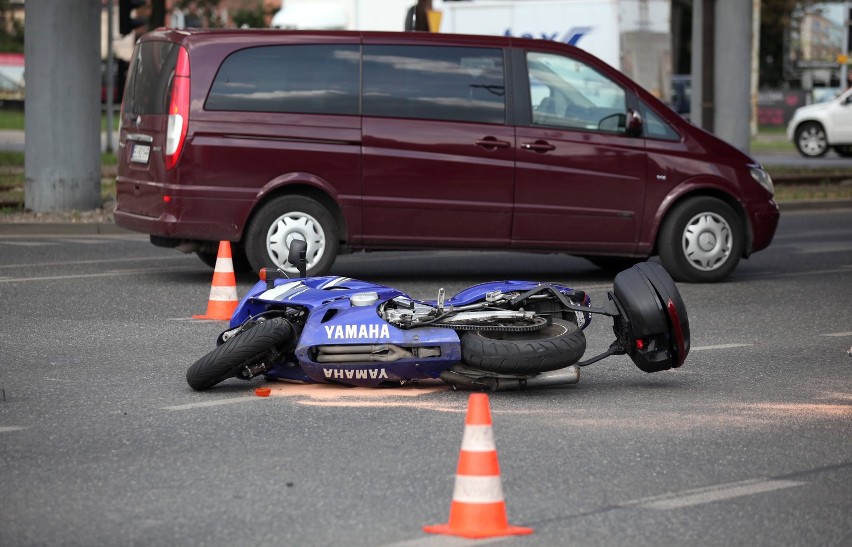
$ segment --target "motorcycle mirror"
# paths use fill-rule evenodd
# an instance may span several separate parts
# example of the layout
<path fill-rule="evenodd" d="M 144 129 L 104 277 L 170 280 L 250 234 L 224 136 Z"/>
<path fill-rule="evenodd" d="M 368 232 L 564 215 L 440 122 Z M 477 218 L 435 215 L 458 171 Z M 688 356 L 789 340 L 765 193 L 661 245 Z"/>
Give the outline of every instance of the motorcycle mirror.
<path fill-rule="evenodd" d="M 297 239 L 293 239 L 290 243 L 288 255 L 288 262 L 292 265 L 296 267 L 300 274 L 300 277 L 304 278 L 307 277 L 306 272 L 306 258 L 307 244 L 305 241 Z"/>

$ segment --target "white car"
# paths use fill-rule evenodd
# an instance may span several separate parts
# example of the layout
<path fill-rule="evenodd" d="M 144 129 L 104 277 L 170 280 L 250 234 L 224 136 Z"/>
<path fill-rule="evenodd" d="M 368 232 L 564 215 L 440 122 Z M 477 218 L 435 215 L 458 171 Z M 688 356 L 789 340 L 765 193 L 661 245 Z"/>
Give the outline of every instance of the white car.
<path fill-rule="evenodd" d="M 832 148 L 842 157 L 852 157 L 852 87 L 831 101 L 801 107 L 796 110 L 787 127 L 787 137 L 791 140 L 802 155 L 809 157 L 820 157 L 827 153 L 828 149 Z"/>

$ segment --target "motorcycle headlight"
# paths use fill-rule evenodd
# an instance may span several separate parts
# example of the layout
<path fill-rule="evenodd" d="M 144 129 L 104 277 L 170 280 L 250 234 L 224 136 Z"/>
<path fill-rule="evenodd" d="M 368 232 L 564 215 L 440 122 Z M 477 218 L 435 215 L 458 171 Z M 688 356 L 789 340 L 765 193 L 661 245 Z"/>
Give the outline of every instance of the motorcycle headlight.
<path fill-rule="evenodd" d="M 750 172 L 752 178 L 768 191 L 772 195 L 774 196 L 774 186 L 771 178 L 768 172 L 761 168 L 751 167 Z"/>

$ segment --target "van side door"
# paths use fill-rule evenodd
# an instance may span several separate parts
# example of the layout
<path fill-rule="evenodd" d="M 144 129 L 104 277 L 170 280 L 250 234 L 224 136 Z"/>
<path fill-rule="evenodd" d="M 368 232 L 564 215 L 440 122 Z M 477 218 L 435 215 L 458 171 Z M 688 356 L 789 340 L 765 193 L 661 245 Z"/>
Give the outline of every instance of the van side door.
<path fill-rule="evenodd" d="M 378 37 L 363 44 L 362 145 L 363 177 L 362 237 L 365 244 L 384 246 L 392 245 L 459 247 L 508 245 L 511 230 L 515 150 L 514 131 L 507 119 L 504 50 L 500 48 L 389 43 Z"/>
<path fill-rule="evenodd" d="M 638 239 L 644 211 L 646 176 L 645 139 L 632 136 L 629 120 L 639 123 L 632 111 L 639 109 L 634 95 L 591 58 L 581 59 L 562 52 L 513 50 L 514 67 L 518 67 L 517 138 L 515 209 L 512 232 L 513 246 L 527 248 L 550 248 L 581 252 L 586 250 L 616 254 L 633 252 Z"/>

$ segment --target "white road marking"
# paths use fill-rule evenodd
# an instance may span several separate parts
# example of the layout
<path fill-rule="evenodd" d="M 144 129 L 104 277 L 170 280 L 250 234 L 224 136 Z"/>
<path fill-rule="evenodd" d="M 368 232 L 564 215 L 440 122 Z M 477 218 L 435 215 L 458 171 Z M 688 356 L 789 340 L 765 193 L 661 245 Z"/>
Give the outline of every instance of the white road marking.
<path fill-rule="evenodd" d="M 507 541 L 515 536 L 508 536 L 477 539 L 468 539 L 454 536 L 427 534 L 425 537 L 397 542 L 383 545 L 380 547 L 460 547 L 477 545 L 484 545 L 492 543 Z"/>
<path fill-rule="evenodd" d="M 799 248 L 793 253 L 802 254 L 831 253 L 850 251 L 852 249 L 852 244 L 847 242 L 835 242 L 827 241 L 829 242 L 807 244 L 809 245 L 803 248 Z"/>
<path fill-rule="evenodd" d="M 45 242 L 41 241 L 37 242 L 33 241 L 28 242 L 18 241 L 0 241 L 0 244 L 13 246 L 26 247 L 33 247 L 50 246 L 62 244 L 59 242 Z"/>
<path fill-rule="evenodd" d="M 822 334 L 819 336 L 832 337 L 845 337 L 852 336 L 852 332 L 839 332 L 835 333 L 830 333 Z"/>
<path fill-rule="evenodd" d="M 181 254 L 177 254 L 173 256 L 155 257 L 112 258 L 110 259 L 98 259 L 74 261 L 63 261 L 40 263 L 0 265 L 0 268 L 6 269 L 13 268 L 40 268 L 52 266 L 61 266 L 91 264 L 110 264 L 122 262 L 168 261 L 175 260 L 189 261 L 192 257 Z"/>
<path fill-rule="evenodd" d="M 193 271 L 197 271 L 198 267 L 161 267 L 144 268 L 129 270 L 115 271 L 95 273 L 48 276 L 37 277 L 7 278 L 0 278 L 0 283 L 19 282 L 45 281 L 92 278 L 109 277 L 117 277 L 127 275 L 134 275 L 158 273 L 168 272 Z"/>
<path fill-rule="evenodd" d="M 253 395 L 249 396 L 244 396 L 226 399 L 220 399 L 209 401 L 162 407 L 163 410 L 168 410 L 179 411 L 230 404 L 261 400 L 265 400 L 266 398 Z"/>
<path fill-rule="evenodd" d="M 0 426 L 0 433 L 22 430 L 26 429 L 26 427 L 16 426 Z"/>
<path fill-rule="evenodd" d="M 741 343 L 731 343 L 729 344 L 724 344 L 704 346 L 691 347 L 689 351 L 700 351 L 721 349 L 725 349 L 741 347 L 749 347 L 755 344 Z"/>
<path fill-rule="evenodd" d="M 635 500 L 621 505 L 626 506 L 634 506 L 662 510 L 677 509 L 745 496 L 758 494 L 791 487 L 801 486 L 808 483 L 798 481 L 784 480 L 755 479 L 738 482 L 718 485 L 668 494 Z"/>

